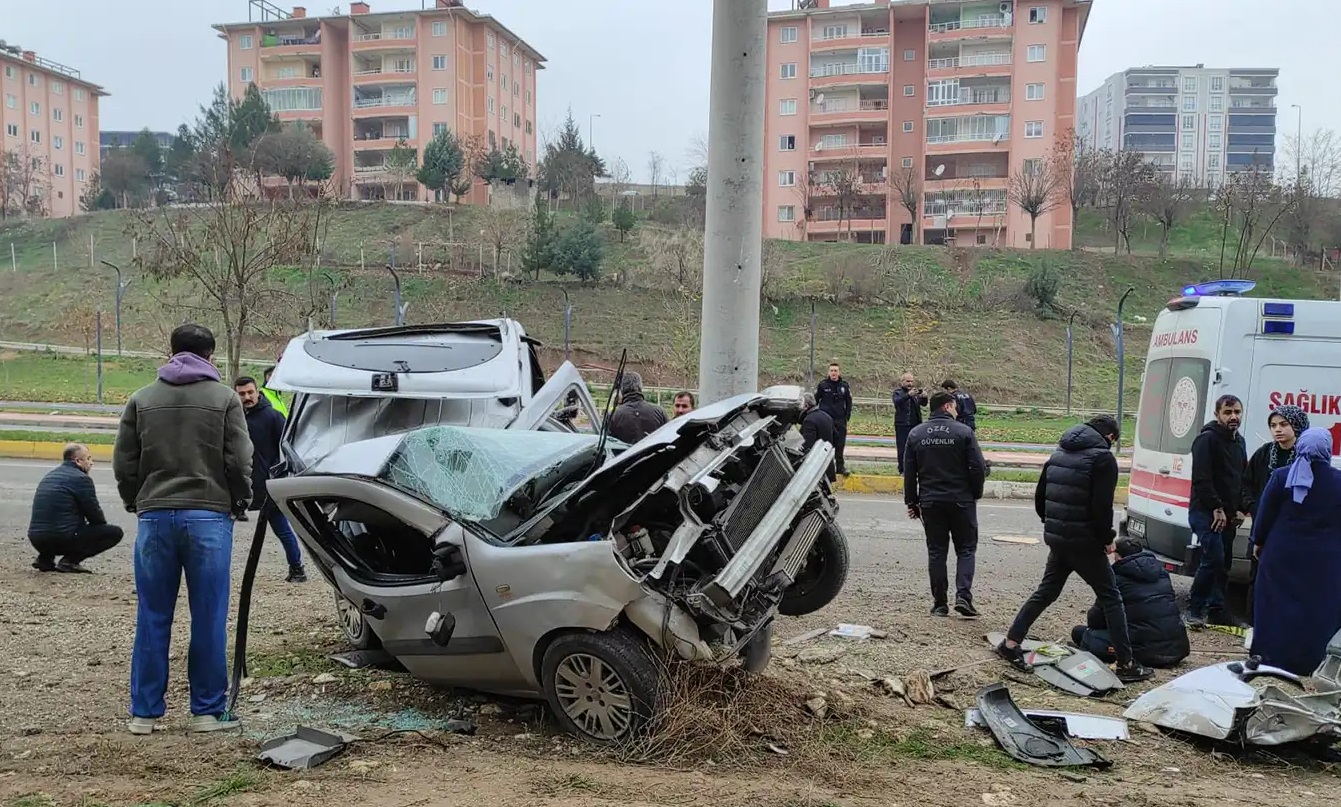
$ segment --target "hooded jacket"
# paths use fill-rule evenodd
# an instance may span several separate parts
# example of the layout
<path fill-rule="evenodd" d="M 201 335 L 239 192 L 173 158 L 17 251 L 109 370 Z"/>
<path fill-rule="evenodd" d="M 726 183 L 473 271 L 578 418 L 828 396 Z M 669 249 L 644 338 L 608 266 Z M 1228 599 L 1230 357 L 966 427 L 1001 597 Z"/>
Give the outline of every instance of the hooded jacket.
<path fill-rule="evenodd" d="M 281 459 L 280 442 L 286 422 L 285 416 L 274 407 L 263 394 L 252 408 L 245 410 L 246 423 L 253 448 L 253 456 L 251 476 L 251 510 L 259 510 L 265 503 L 267 496 L 265 484 L 270 477 L 270 471 Z"/>
<path fill-rule="evenodd" d="M 622 392 L 620 403 L 610 415 L 609 424 L 609 432 L 611 436 L 631 445 L 641 440 L 667 422 L 666 412 L 659 407 L 646 401 L 642 392 Z"/>
<path fill-rule="evenodd" d="M 1191 451 L 1192 459 L 1190 509 L 1207 514 L 1221 508 L 1231 520 L 1242 507 L 1243 481 L 1247 463 L 1246 443 L 1242 435 L 1223 426 L 1216 420 L 1205 425 L 1193 443 Z"/>
<path fill-rule="evenodd" d="M 1068 429 L 1059 442 L 1059 447 L 1045 464 L 1035 491 L 1036 512 L 1044 524 L 1045 543 L 1050 547 L 1065 548 L 1093 547 L 1097 552 L 1109 544 L 1117 534 L 1112 526 L 1114 496 L 1119 474 L 1118 465 L 1107 438 L 1086 423 Z"/>
<path fill-rule="evenodd" d="M 1190 654 L 1189 640 L 1181 618 L 1174 590 L 1167 573 L 1156 556 L 1147 550 L 1116 560 L 1112 566 L 1127 618 L 1129 634 L 1135 660 L 1145 665 L 1163 668 L 1175 666 Z M 1102 608 L 1097 603 L 1088 610 L 1087 621 L 1089 628 L 1107 629 Z"/>
<path fill-rule="evenodd" d="M 119 494 L 127 509 L 139 513 L 158 510 L 202 510 L 227 513 L 246 508 L 251 496 L 253 449 L 241 403 L 235 392 L 220 383 L 219 371 L 207 360 L 190 353 L 180 353 L 159 369 L 157 381 L 133 393 L 121 415 L 112 463 Z"/>

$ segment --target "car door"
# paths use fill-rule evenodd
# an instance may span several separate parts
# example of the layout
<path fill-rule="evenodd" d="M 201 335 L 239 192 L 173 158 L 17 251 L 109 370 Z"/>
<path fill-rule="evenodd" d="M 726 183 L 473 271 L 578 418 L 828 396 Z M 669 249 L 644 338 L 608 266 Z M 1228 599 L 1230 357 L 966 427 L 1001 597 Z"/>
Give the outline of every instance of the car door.
<path fill-rule="evenodd" d="M 598 432 L 602 421 L 600 410 L 576 367 L 566 360 L 554 374 L 535 394 L 506 428 L 554 431 L 579 431 L 593 434 Z"/>

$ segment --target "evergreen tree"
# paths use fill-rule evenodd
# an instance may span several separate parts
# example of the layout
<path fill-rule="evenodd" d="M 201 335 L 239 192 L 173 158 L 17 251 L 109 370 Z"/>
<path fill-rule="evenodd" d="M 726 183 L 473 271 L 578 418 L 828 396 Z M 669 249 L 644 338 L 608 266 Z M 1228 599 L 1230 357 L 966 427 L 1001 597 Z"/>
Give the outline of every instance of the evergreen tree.
<path fill-rule="evenodd" d="M 532 220 L 529 228 L 525 250 L 522 256 L 523 271 L 532 273 L 537 281 L 543 268 L 550 268 L 553 259 L 554 245 L 553 219 L 549 210 L 547 198 L 542 194 L 536 194 Z"/>
<path fill-rule="evenodd" d="M 465 155 L 459 139 L 450 129 L 444 129 L 434 136 L 424 150 L 422 163 L 416 175 L 417 180 L 431 191 L 439 191 L 444 200 L 455 193 L 465 166 Z"/>

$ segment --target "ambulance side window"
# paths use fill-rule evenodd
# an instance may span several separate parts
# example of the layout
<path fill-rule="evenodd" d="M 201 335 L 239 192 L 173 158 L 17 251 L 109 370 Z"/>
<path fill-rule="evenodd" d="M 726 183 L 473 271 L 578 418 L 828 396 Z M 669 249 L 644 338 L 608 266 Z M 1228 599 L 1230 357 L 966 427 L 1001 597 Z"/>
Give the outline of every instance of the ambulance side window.
<path fill-rule="evenodd" d="M 1153 451 L 1160 451 L 1161 436 L 1164 430 L 1169 378 L 1171 359 L 1162 359 L 1151 362 L 1147 367 L 1138 410 L 1138 427 L 1137 441 L 1141 448 Z"/>
<path fill-rule="evenodd" d="M 1149 365 L 1139 413 L 1138 441 L 1143 448 L 1169 454 L 1185 454 L 1190 452 L 1192 444 L 1204 424 L 1211 367 L 1210 362 L 1201 358 L 1177 357 L 1154 361 Z"/>

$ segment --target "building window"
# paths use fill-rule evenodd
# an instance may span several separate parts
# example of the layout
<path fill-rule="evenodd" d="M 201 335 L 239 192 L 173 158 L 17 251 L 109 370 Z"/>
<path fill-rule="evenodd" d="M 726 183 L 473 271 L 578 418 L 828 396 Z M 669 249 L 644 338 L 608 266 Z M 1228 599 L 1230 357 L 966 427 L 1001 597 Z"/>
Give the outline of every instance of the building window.
<path fill-rule="evenodd" d="M 432 70 L 445 70 L 447 67 L 447 57 L 444 55 L 436 55 L 432 57 Z"/>
<path fill-rule="evenodd" d="M 50 90 L 57 95 L 63 95 L 65 86 L 64 82 L 52 80 Z"/>
<path fill-rule="evenodd" d="M 84 119 L 82 115 L 76 114 L 74 117 L 74 124 L 76 128 L 84 128 Z"/>
<path fill-rule="evenodd" d="M 521 118 L 519 113 L 514 113 L 514 118 L 513 123 L 514 127 L 521 127 Z"/>
<path fill-rule="evenodd" d="M 1025 138 L 1041 138 L 1044 134 L 1044 125 L 1043 121 L 1027 121 L 1025 125 Z"/>
<path fill-rule="evenodd" d="M 74 96 L 76 101 L 84 101 L 86 98 L 86 91 L 81 88 L 75 90 Z"/>
<path fill-rule="evenodd" d="M 29 85 L 34 87 L 39 86 L 39 80 L 37 75 L 32 73 L 27 73 L 27 82 Z"/>
<path fill-rule="evenodd" d="M 432 93 L 432 102 L 436 105 L 442 105 L 447 103 L 447 90 L 444 88 L 435 88 Z"/>
<path fill-rule="evenodd" d="M 778 185 L 781 187 L 793 187 L 796 183 L 796 175 L 794 171 L 787 170 L 785 171 L 780 171 L 778 175 Z"/>
<path fill-rule="evenodd" d="M 526 90 L 526 99 L 525 103 L 528 108 L 531 106 L 532 100 L 532 95 L 530 90 Z"/>
<path fill-rule="evenodd" d="M 914 121 L 904 121 L 902 127 L 902 131 L 905 133 L 912 133 L 914 130 Z"/>
<path fill-rule="evenodd" d="M 798 42 L 798 28 L 794 26 L 787 26 L 780 29 L 780 42 L 785 44 Z"/>
<path fill-rule="evenodd" d="M 487 100 L 487 107 L 488 113 L 492 115 L 496 112 L 496 106 L 495 97 L 489 96 Z"/>
<path fill-rule="evenodd" d="M 904 85 L 903 90 L 903 95 L 906 97 L 913 97 L 915 94 L 915 85 Z"/>
<path fill-rule="evenodd" d="M 15 77 L 17 73 L 16 68 L 12 65 L 5 65 L 5 77 L 11 79 Z"/>
<path fill-rule="evenodd" d="M 779 151 L 794 151 L 796 148 L 796 135 L 781 135 L 779 142 Z"/>
<path fill-rule="evenodd" d="M 252 67 L 242 67 L 240 71 L 240 78 L 243 83 L 252 83 L 254 78 L 254 72 Z"/>
<path fill-rule="evenodd" d="M 53 116 L 53 120 L 57 122 L 61 122 L 64 120 L 63 109 L 57 108 L 53 108 L 52 111 Z"/>
<path fill-rule="evenodd" d="M 1046 46 L 1041 44 L 1027 46 L 1027 62 L 1042 62 L 1046 60 Z"/>
<path fill-rule="evenodd" d="M 34 101 L 30 103 L 30 114 L 34 116 L 41 116 L 41 108 L 39 103 Z"/>
<path fill-rule="evenodd" d="M 1224 77 L 1220 76 L 1213 76 L 1210 80 L 1210 87 L 1212 92 L 1222 92 L 1224 88 Z"/>
<path fill-rule="evenodd" d="M 1032 83 L 1026 85 L 1026 100 L 1031 101 L 1035 101 L 1044 100 L 1045 96 L 1045 84 L 1041 83 Z"/>
<path fill-rule="evenodd" d="M 1182 115 L 1182 128 L 1186 130 L 1195 130 L 1196 126 L 1196 120 L 1195 115 Z"/>
<path fill-rule="evenodd" d="M 6 133 L 9 137 L 13 137 L 17 138 L 19 135 L 19 128 L 17 124 L 10 123 L 6 125 Z"/>
<path fill-rule="evenodd" d="M 506 105 L 500 105 L 500 117 L 505 121 L 507 120 L 508 114 Z"/>
<path fill-rule="evenodd" d="M 525 124 L 525 130 L 528 135 L 532 133 L 533 129 L 533 125 L 531 121 L 527 120 Z"/>
<path fill-rule="evenodd" d="M 1209 108 L 1211 112 L 1222 112 L 1224 107 L 1224 97 L 1220 95 L 1213 95 L 1210 99 L 1210 106 Z"/>
<path fill-rule="evenodd" d="M 1184 79 L 1184 92 L 1197 92 L 1197 78 L 1194 76 L 1186 76 Z"/>
<path fill-rule="evenodd" d="M 1191 133 L 1184 133 L 1181 138 L 1181 148 L 1185 150 L 1192 150 L 1195 146 L 1195 135 Z"/>
<path fill-rule="evenodd" d="M 75 154 L 81 156 L 85 155 L 86 151 L 85 143 L 82 141 L 75 141 L 74 148 Z"/>
<path fill-rule="evenodd" d="M 1218 187 L 1220 184 L 1220 175 L 1216 172 L 1208 172 L 1206 176 L 1206 183 L 1208 187 L 1213 189 Z"/>
<path fill-rule="evenodd" d="M 252 34 L 244 34 L 239 37 L 239 50 L 251 50 L 254 46 L 254 39 Z"/>
<path fill-rule="evenodd" d="M 782 79 L 795 79 L 797 75 L 797 67 L 796 63 L 783 63 L 780 67 L 780 75 Z"/>
<path fill-rule="evenodd" d="M 907 169 L 912 169 L 914 161 L 912 157 L 902 157 L 901 164 L 902 168 Z"/>
<path fill-rule="evenodd" d="M 63 164 L 58 163 L 54 165 L 54 174 L 57 176 L 65 176 L 65 168 Z"/>
<path fill-rule="evenodd" d="M 18 100 L 16 95 L 10 94 L 6 94 L 5 99 L 5 106 L 12 109 L 17 107 Z"/>
<path fill-rule="evenodd" d="M 299 77 L 298 67 L 294 66 L 277 68 L 273 77 L 277 79 L 287 79 Z"/>
<path fill-rule="evenodd" d="M 1196 111 L 1197 107 L 1197 96 L 1193 95 L 1183 95 L 1182 109 L 1189 112 Z"/>
<path fill-rule="evenodd" d="M 432 36 L 438 37 L 445 36 L 447 32 L 447 25 L 446 21 L 433 21 L 431 30 Z"/>
<path fill-rule="evenodd" d="M 519 96 L 520 92 L 520 86 L 515 80 L 512 84 L 512 93 L 514 97 Z"/>
<path fill-rule="evenodd" d="M 489 82 L 494 81 L 494 69 L 492 65 L 486 65 L 486 77 Z"/>
<path fill-rule="evenodd" d="M 905 49 L 903 52 L 903 60 L 906 62 L 911 62 L 916 60 L 916 49 Z"/>
<path fill-rule="evenodd" d="M 36 144 L 41 144 L 41 131 L 34 129 L 30 131 L 30 141 Z"/>
<path fill-rule="evenodd" d="M 488 32 L 486 35 L 486 39 L 487 49 L 494 50 L 496 42 L 494 33 Z"/>
<path fill-rule="evenodd" d="M 1208 127 L 1209 131 L 1214 132 L 1222 131 L 1223 123 L 1223 118 L 1219 116 L 1213 116 L 1208 119 Z"/>
<path fill-rule="evenodd" d="M 532 64 L 528 58 L 523 61 L 524 70 L 529 75 L 532 71 Z"/>
<path fill-rule="evenodd" d="M 1029 12 L 1029 24 L 1042 24 L 1047 22 L 1047 7 L 1030 7 Z"/>
<path fill-rule="evenodd" d="M 777 213 L 777 220 L 780 222 L 795 222 L 795 206 L 791 205 L 778 206 Z"/>
<path fill-rule="evenodd" d="M 1207 167 L 1219 167 L 1221 163 L 1221 155 L 1217 152 L 1207 152 L 1206 159 Z"/>
<path fill-rule="evenodd" d="M 85 170 L 81 168 L 77 168 L 75 174 L 77 181 L 82 183 L 87 181 L 87 174 Z"/>
<path fill-rule="evenodd" d="M 1180 170 L 1184 172 L 1192 172 L 1193 162 L 1192 157 L 1183 157 L 1180 161 Z"/>
<path fill-rule="evenodd" d="M 500 53 L 501 57 L 505 59 L 508 58 L 510 52 L 509 47 L 507 43 L 502 43 L 500 46 Z"/>
<path fill-rule="evenodd" d="M 779 114 L 785 116 L 793 115 L 797 114 L 797 99 L 782 99 L 780 102 L 780 107 Z"/>
<path fill-rule="evenodd" d="M 444 122 L 435 122 L 432 126 L 432 132 L 435 137 L 448 131 L 448 125 Z"/>
<path fill-rule="evenodd" d="M 1208 147 L 1212 149 L 1218 149 L 1222 147 L 1222 135 L 1218 133 L 1209 134 L 1208 141 Z"/>
<path fill-rule="evenodd" d="M 58 135 L 53 137 L 53 147 L 56 149 L 63 149 L 64 143 L 63 137 Z"/>
<path fill-rule="evenodd" d="M 503 91 L 507 91 L 508 87 L 508 75 L 500 75 L 500 86 Z"/>
<path fill-rule="evenodd" d="M 1023 160 L 1022 169 L 1023 174 L 1027 176 L 1036 176 L 1042 172 L 1043 162 L 1042 158 L 1032 158 Z"/>

